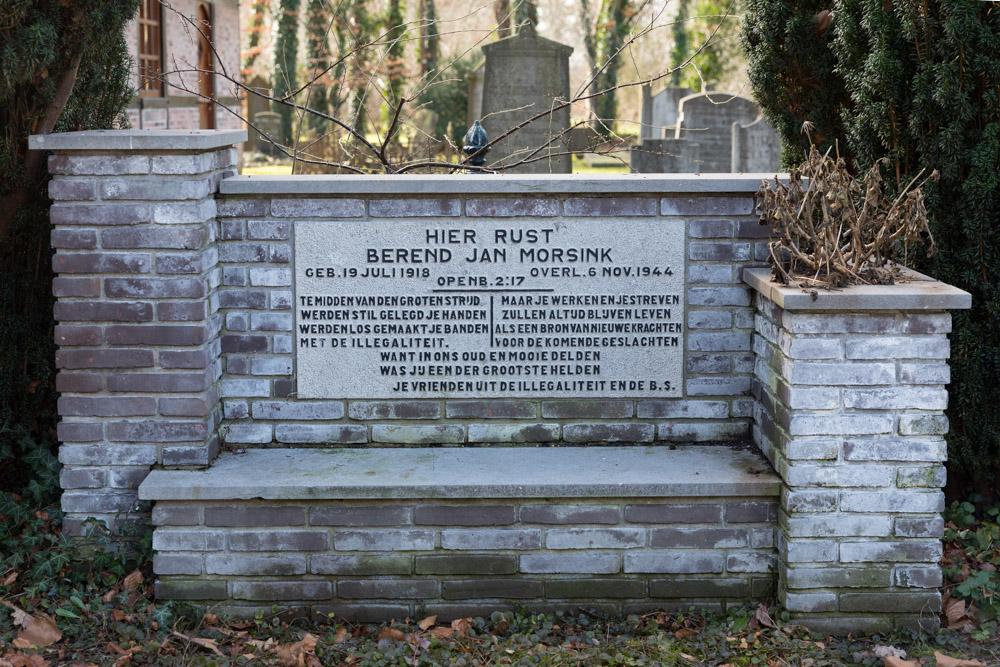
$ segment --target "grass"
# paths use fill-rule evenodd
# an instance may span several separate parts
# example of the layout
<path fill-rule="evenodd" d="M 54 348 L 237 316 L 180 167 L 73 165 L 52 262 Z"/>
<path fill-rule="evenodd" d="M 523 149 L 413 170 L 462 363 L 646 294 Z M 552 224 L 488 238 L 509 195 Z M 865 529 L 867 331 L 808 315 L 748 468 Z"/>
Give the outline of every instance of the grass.
<path fill-rule="evenodd" d="M 596 164 L 592 164 L 574 155 L 572 168 L 574 174 L 624 174 L 630 172 L 627 164 L 616 163 L 612 164 L 607 158 Z M 292 168 L 290 163 L 274 163 L 272 164 L 260 164 L 244 167 L 241 172 L 243 175 L 258 176 L 292 175 Z"/>

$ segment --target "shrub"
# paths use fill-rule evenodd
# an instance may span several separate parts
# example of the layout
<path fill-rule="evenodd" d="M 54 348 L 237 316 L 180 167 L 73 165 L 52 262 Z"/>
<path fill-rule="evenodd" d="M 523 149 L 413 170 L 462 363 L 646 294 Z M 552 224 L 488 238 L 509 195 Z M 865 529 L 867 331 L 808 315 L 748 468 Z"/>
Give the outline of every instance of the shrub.
<path fill-rule="evenodd" d="M 972 485 L 995 498 L 1000 494 L 1000 414 L 993 406 L 1000 402 L 1000 268 L 1000 69 L 1000 13 L 995 4 L 973 0 L 902 0 L 888 4 L 877 0 L 747 0 L 743 31 L 752 85 L 765 113 L 782 135 L 785 164 L 799 162 L 807 142 L 798 130 L 806 120 L 816 127 L 813 138 L 823 151 L 837 143 L 848 169 L 859 174 L 878 164 L 890 192 L 902 190 L 922 170 L 940 172 L 939 180 L 926 185 L 926 206 L 938 253 L 917 258 L 922 270 L 972 293 L 973 310 L 954 312 L 949 450 L 951 487 Z"/>

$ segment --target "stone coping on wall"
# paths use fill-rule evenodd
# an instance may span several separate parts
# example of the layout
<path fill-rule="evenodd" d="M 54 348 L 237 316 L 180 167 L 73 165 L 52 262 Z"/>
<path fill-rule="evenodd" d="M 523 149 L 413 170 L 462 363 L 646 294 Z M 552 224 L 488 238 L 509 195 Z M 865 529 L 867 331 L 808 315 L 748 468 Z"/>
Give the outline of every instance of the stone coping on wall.
<path fill-rule="evenodd" d="M 480 194 L 503 195 L 586 194 L 596 195 L 609 194 L 674 193 L 692 195 L 703 194 L 754 193 L 759 189 L 762 181 L 775 178 L 775 174 L 617 174 L 597 175 L 543 174 L 530 176 L 494 174 L 408 175 L 303 175 L 281 176 L 236 176 L 225 179 L 219 186 L 222 195 L 310 195 L 383 194 L 391 195 Z M 788 175 L 777 175 L 784 180 Z"/>
<path fill-rule="evenodd" d="M 138 491 L 142 500 L 243 500 L 463 498 L 697 497 L 702 496 L 778 496 L 781 483 L 766 461 L 751 449 L 719 445 L 672 448 L 661 446 L 575 447 L 542 448 L 512 447 L 457 448 L 265 449 L 223 454 L 206 470 L 155 470 L 146 477 Z"/>
<path fill-rule="evenodd" d="M 119 151 L 123 150 L 146 151 L 174 151 L 207 150 L 218 148 L 228 148 L 233 145 L 242 143 L 247 140 L 247 130 L 146 130 L 138 132 L 134 130 L 92 130 L 86 131 L 33 135 L 29 136 L 29 149 L 34 150 L 67 151 Z"/>
<path fill-rule="evenodd" d="M 786 310 L 832 311 L 855 311 L 922 310 L 935 311 L 971 308 L 971 295 L 967 292 L 905 267 L 901 272 L 906 281 L 891 285 L 857 285 L 835 290 L 805 289 L 780 285 L 773 280 L 770 268 L 744 268 L 743 273 L 744 281 L 760 294 Z"/>

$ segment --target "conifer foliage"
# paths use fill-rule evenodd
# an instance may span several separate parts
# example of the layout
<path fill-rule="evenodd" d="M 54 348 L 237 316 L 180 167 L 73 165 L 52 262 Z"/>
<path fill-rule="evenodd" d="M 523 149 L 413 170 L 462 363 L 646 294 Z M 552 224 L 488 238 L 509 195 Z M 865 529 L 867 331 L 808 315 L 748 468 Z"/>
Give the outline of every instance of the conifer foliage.
<path fill-rule="evenodd" d="M 138 8 L 138 0 L 41 0 L 34 2 L 0 2 L 0 491 L 15 489 L 38 500 L 57 489 L 58 465 L 53 457 L 55 416 L 54 357 L 46 163 L 44 153 L 27 151 L 28 134 L 106 128 L 124 123 L 123 110 L 133 94 L 123 30 Z"/>
<path fill-rule="evenodd" d="M 835 143 L 858 172 L 887 157 L 883 176 L 900 190 L 921 173 L 939 170 L 940 180 L 926 185 L 927 206 L 939 252 L 921 265 L 932 275 L 973 293 L 973 310 L 955 312 L 952 340 L 949 454 L 953 481 L 973 482 L 979 491 L 1000 494 L 1000 371 L 1000 3 L 971 0 L 806 0 L 747 0 L 743 34 L 755 95 L 782 136 L 786 164 L 801 161 L 807 137 L 799 131 L 806 120 L 816 126 L 812 138 L 826 147 Z"/>

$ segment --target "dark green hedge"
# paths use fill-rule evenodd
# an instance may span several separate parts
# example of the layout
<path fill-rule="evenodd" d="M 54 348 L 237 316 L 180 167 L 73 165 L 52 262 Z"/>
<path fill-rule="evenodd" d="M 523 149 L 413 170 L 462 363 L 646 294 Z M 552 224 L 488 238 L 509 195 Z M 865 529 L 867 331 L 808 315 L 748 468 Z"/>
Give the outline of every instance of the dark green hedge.
<path fill-rule="evenodd" d="M 928 184 L 928 206 L 939 251 L 935 258 L 915 257 L 917 265 L 939 278 L 973 293 L 973 310 L 956 313 L 952 347 L 952 372 L 949 445 L 951 488 L 956 496 L 975 490 L 996 496 L 1000 490 L 1000 5 L 976 0 L 807 0 L 747 0 L 742 33 L 755 95 L 782 136 L 786 165 L 800 159 L 807 140 L 800 130 L 804 120 L 814 124 L 813 138 L 825 148 L 835 144 L 857 170 L 865 169 L 882 157 L 890 158 L 885 180 L 900 188 L 921 172 L 940 171 L 940 181 Z"/>

